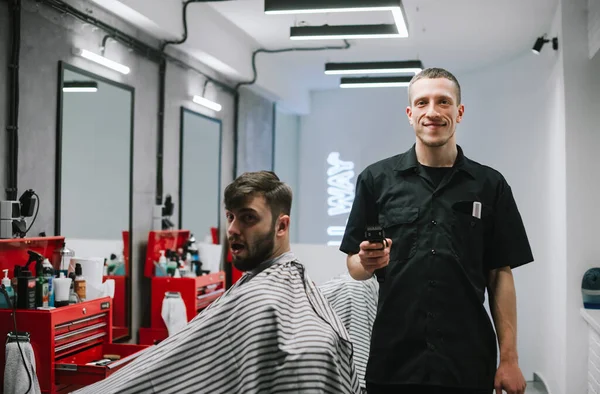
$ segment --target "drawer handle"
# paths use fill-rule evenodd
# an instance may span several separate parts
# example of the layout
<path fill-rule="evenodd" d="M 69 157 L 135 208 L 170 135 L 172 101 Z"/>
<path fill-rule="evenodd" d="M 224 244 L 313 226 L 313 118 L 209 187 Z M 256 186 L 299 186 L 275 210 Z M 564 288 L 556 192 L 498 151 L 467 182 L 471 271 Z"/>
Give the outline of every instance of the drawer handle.
<path fill-rule="evenodd" d="M 78 369 L 77 365 L 75 364 L 56 364 L 55 366 L 55 370 L 72 371 L 77 371 Z"/>
<path fill-rule="evenodd" d="M 60 346 L 56 348 L 55 347 L 55 352 L 59 352 L 85 343 L 90 342 L 94 340 L 102 337 L 106 335 L 107 334 L 103 332 L 74 342 Z"/>
<path fill-rule="evenodd" d="M 87 327 L 77 330 L 68 332 L 68 333 L 56 336 L 55 335 L 55 340 L 58 341 L 87 332 L 95 330 L 99 328 L 104 327 L 107 325 L 105 322 L 91 326 Z"/>
<path fill-rule="evenodd" d="M 99 319 L 100 319 L 107 315 L 107 313 L 103 313 L 101 314 L 92 316 L 92 317 L 82 319 L 68 322 L 60 325 L 55 326 L 55 329 L 59 329 L 68 327 Z"/>

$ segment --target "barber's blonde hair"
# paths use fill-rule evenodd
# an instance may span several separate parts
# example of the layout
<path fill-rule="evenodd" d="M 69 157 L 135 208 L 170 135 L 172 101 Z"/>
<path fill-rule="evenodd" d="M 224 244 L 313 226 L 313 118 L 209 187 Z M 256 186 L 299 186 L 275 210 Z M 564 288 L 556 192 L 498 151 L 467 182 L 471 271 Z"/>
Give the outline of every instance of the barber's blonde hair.
<path fill-rule="evenodd" d="M 409 104 L 412 105 L 411 92 L 412 85 L 417 81 L 421 79 L 428 78 L 428 79 L 445 78 L 453 82 L 456 86 L 457 101 L 457 105 L 461 105 L 461 88 L 459 83 L 456 77 L 450 72 L 444 69 L 440 68 L 427 68 L 422 71 L 414 76 L 411 80 L 409 84 L 408 93 Z"/>

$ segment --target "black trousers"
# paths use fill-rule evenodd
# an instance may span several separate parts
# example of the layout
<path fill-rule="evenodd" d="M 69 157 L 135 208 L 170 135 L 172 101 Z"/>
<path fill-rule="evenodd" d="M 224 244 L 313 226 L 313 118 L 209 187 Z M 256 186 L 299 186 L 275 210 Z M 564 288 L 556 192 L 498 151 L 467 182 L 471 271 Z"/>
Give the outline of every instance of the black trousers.
<path fill-rule="evenodd" d="M 479 390 L 442 387 L 438 386 L 416 385 L 378 385 L 367 382 L 367 393 L 370 394 L 492 394 L 494 389 L 484 390 Z"/>

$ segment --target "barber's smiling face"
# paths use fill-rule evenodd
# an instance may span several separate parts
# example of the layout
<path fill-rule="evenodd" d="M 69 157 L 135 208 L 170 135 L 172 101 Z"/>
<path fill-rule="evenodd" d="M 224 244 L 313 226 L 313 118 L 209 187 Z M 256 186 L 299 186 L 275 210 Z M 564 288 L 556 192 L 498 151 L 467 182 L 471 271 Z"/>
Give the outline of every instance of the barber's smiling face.
<path fill-rule="evenodd" d="M 451 80 L 444 78 L 423 78 L 414 82 L 410 89 L 411 104 L 407 109 L 407 115 L 419 141 L 427 147 L 439 147 L 443 146 L 454 138 L 456 125 L 461 122 L 464 111 L 464 106 L 458 103 L 457 87 Z"/>
<path fill-rule="evenodd" d="M 234 266 L 241 271 L 249 271 L 255 268 L 261 263 L 272 257 L 274 251 L 275 241 L 275 225 L 273 222 L 272 213 L 268 206 L 264 197 L 260 196 L 250 197 L 243 206 L 235 209 L 227 209 L 226 214 L 228 225 L 227 232 Z"/>

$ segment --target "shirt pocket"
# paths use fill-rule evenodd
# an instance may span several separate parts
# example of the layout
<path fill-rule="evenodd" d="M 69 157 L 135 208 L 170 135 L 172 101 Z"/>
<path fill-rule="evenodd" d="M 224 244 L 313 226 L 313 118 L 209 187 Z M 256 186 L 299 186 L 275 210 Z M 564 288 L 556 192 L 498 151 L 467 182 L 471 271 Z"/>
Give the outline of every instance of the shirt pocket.
<path fill-rule="evenodd" d="M 487 216 L 482 212 L 482 218 L 477 218 L 472 215 L 472 211 L 473 201 L 458 201 L 452 205 L 453 217 L 453 231 L 458 242 L 455 244 L 456 252 L 464 268 L 471 273 L 478 274 L 482 274 L 482 264 L 484 249 L 484 222 Z"/>
<path fill-rule="evenodd" d="M 406 260 L 410 258 L 416 253 L 417 245 L 417 225 L 419 214 L 419 207 L 393 207 L 386 207 L 386 214 L 379 214 L 379 221 L 384 230 L 386 238 L 392 239 L 392 245 L 390 253 L 390 261 L 398 262 Z"/>

